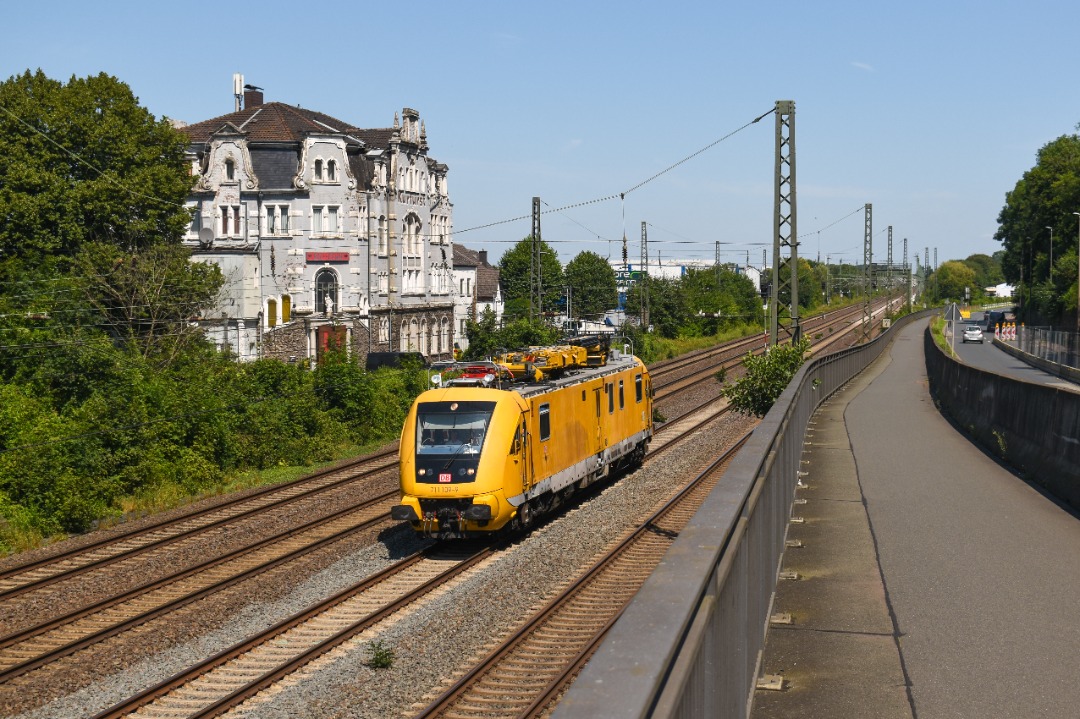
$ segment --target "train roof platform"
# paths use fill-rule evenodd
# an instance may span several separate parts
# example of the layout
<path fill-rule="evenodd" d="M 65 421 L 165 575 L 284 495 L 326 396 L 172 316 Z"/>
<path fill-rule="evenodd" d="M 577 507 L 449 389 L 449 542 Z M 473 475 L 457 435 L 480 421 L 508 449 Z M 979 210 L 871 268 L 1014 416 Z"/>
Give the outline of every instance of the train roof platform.
<path fill-rule="evenodd" d="M 790 524 L 761 673 L 783 679 L 755 692 L 751 717 L 998 717 L 1075 716 L 1080 702 L 1080 683 L 1074 679 L 1080 636 L 1080 518 L 979 448 L 939 413 L 930 394 L 922 341 L 926 320 L 908 325 L 880 358 L 819 409 L 806 436 L 804 472 Z"/>

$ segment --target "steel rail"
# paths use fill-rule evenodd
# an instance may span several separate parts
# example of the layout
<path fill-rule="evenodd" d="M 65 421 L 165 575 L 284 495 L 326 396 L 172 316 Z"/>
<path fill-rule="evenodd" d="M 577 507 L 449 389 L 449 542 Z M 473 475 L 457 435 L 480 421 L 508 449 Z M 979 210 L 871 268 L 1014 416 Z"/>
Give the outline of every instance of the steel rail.
<path fill-rule="evenodd" d="M 299 558 L 359 531 L 363 531 L 389 519 L 389 511 L 376 516 L 282 555 L 243 570 L 216 582 L 189 592 L 73 641 L 68 642 L 36 657 L 19 662 L 0 671 L 0 682 L 8 681 L 164 615 L 281 565 Z M 72 613 L 0 638 L 0 649 L 14 647 L 31 639 L 35 639 L 87 617 L 201 573 L 289 539 L 302 532 L 309 531 L 352 514 L 362 512 L 397 495 L 397 490 L 281 533 L 223 556 L 215 558 L 171 576 L 151 582 Z"/>
<path fill-rule="evenodd" d="M 224 517 L 206 524 L 201 524 L 127 550 L 120 549 L 117 554 L 89 560 L 70 569 L 58 569 L 57 573 L 0 589 L 0 600 L 5 600 L 141 554 L 277 507 L 308 498 L 393 467 L 397 463 L 390 463 L 304 490 L 301 486 L 321 481 L 330 476 L 397 453 L 396 448 L 359 459 L 341 466 L 326 469 L 285 485 L 270 485 L 254 492 L 205 509 L 101 540 L 57 554 L 0 571 L 0 585 L 13 577 L 71 560 L 82 555 L 88 556 L 98 551 L 188 523 L 249 503 L 257 503 L 275 493 L 287 494 L 280 498 Z"/>
<path fill-rule="evenodd" d="M 416 719 L 428 719 L 439 716 L 480 716 L 454 706 L 490 672 L 507 659 L 545 624 L 550 622 L 589 586 L 595 582 L 644 537 L 662 535 L 673 541 L 678 532 L 656 526 L 675 511 L 687 511 L 685 504 L 692 494 L 713 487 L 706 481 L 712 478 L 729 462 L 749 437 L 747 433 L 601 558 L 466 674 L 416 715 Z M 558 693 L 571 679 L 603 636 L 636 593 L 636 588 L 621 603 L 604 622 L 603 626 L 582 643 L 582 647 L 545 685 L 528 704 L 526 708 L 509 713 L 498 713 L 493 706 L 487 716 L 527 717 L 546 706 L 550 699 L 543 700 Z M 650 557 L 659 562 L 664 552 L 659 552 Z M 680 529 L 692 515 L 691 511 L 681 522 Z M 532 647 L 532 654 L 542 650 Z M 620 566 L 619 573 L 627 571 Z"/>

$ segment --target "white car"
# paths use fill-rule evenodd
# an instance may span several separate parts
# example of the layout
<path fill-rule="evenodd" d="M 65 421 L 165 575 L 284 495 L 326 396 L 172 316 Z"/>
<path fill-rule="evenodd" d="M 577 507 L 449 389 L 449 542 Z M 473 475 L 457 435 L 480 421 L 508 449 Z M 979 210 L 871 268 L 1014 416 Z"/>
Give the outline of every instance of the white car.
<path fill-rule="evenodd" d="M 965 326 L 963 333 L 963 344 L 971 341 L 973 342 L 984 343 L 984 337 L 982 329 L 977 325 L 970 324 Z"/>

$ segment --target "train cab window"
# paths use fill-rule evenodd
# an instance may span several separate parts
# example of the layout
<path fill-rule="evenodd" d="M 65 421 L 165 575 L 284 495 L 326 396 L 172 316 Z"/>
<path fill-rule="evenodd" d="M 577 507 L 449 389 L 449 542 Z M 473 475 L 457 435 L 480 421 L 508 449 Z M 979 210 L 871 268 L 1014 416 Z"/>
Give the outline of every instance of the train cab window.
<path fill-rule="evenodd" d="M 550 408 L 549 404 L 541 404 L 538 411 L 539 419 L 539 437 L 540 441 L 546 441 L 550 436 L 551 425 L 550 416 Z"/>
<path fill-rule="evenodd" d="M 620 378 L 618 386 L 619 408 L 620 410 L 624 408 L 624 382 Z"/>
<path fill-rule="evenodd" d="M 643 398 L 643 388 L 642 375 L 638 374 L 639 375 L 635 375 L 635 386 L 636 402 L 640 403 Z"/>
<path fill-rule="evenodd" d="M 609 414 L 612 414 L 614 411 L 614 396 L 613 387 L 612 383 L 606 383 L 606 390 L 608 397 L 608 406 Z"/>
<path fill-rule="evenodd" d="M 418 455 L 446 455 L 455 456 L 478 455 L 483 445 L 494 408 L 495 402 L 429 402 L 418 406 L 416 434 Z"/>

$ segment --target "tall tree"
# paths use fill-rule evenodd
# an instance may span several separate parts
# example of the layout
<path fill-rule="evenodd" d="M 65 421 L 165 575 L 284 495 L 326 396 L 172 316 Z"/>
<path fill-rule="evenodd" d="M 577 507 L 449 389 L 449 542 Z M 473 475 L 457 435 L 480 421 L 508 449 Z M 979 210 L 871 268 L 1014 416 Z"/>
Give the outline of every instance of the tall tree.
<path fill-rule="evenodd" d="M 941 299 L 949 299 L 959 301 L 965 299 L 965 288 L 968 288 L 971 292 L 975 291 L 976 272 L 962 261 L 946 261 L 940 265 L 933 275 L 932 283 L 936 283 L 936 296 Z"/>
<path fill-rule="evenodd" d="M 530 282 L 533 247 L 533 241 L 530 236 L 519 242 L 502 256 L 499 263 L 500 277 L 505 303 L 505 314 L 511 318 L 528 317 L 530 308 Z M 540 276 L 543 295 L 542 309 L 545 314 L 553 313 L 559 302 L 565 284 L 562 267 L 554 250 L 546 242 L 540 241 L 541 259 Z M 533 307 L 533 312 L 538 314 L 541 308 Z"/>
<path fill-rule="evenodd" d="M 1001 269 L 1000 260 L 985 254 L 973 254 L 963 261 L 976 273 L 975 282 L 980 292 L 984 291 L 986 287 L 994 286 L 1002 282 L 1004 278 Z"/>
<path fill-rule="evenodd" d="M 994 237 L 1004 244 L 1005 252 L 1002 268 L 1006 281 L 1020 286 L 1023 277 L 1021 293 L 1027 298 L 1023 311 L 1028 318 L 1038 315 L 1051 322 L 1061 322 L 1063 306 L 1062 298 L 1066 296 L 1076 297 L 1077 271 L 1074 254 L 1072 266 L 1064 266 L 1066 252 L 1076 245 L 1077 219 L 1072 213 L 1080 210 L 1080 136 L 1073 134 L 1059 137 L 1041 148 L 1037 154 L 1037 164 L 1025 173 L 1012 190 L 1006 194 L 1006 203 L 998 217 L 999 227 Z M 1046 283 L 1045 291 L 1031 292 L 1032 287 Z M 1052 255 L 1054 263 L 1054 272 L 1049 268 Z M 1054 281 L 1050 287 L 1051 273 Z"/>
<path fill-rule="evenodd" d="M 593 252 L 584 250 L 568 263 L 565 269 L 565 282 L 571 289 L 571 312 L 573 317 L 581 318 L 601 319 L 605 311 L 616 307 L 618 302 L 616 279 L 614 270 L 606 260 Z"/>
<path fill-rule="evenodd" d="M 0 255 L 35 260 L 51 255 L 73 256 L 86 241 L 104 242 L 131 251 L 160 242 L 177 242 L 190 224 L 190 214 L 184 205 L 192 180 L 184 159 L 186 139 L 164 119 L 158 120 L 142 107 L 127 85 L 105 74 L 84 78 L 71 78 L 66 84 L 50 79 L 39 70 L 10 78 L 0 85 L 0 218 Z"/>

